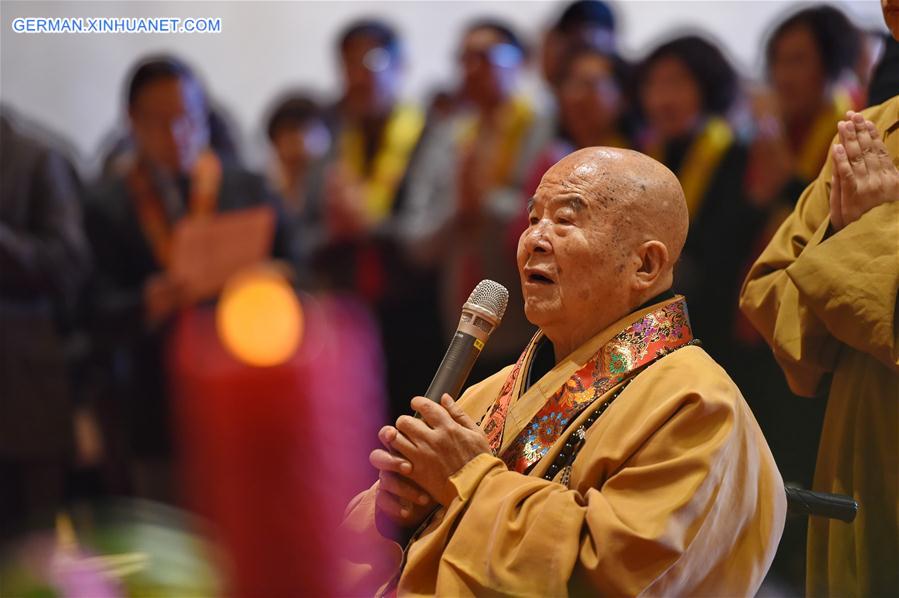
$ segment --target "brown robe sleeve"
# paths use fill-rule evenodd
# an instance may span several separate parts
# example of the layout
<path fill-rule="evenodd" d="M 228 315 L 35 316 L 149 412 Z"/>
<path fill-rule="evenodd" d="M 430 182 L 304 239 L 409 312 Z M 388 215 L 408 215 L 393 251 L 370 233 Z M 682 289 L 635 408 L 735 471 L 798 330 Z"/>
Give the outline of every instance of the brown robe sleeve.
<path fill-rule="evenodd" d="M 339 595 L 354 596 L 374 595 L 385 589 L 398 572 L 403 561 L 402 547 L 396 542 L 383 536 L 376 525 L 376 509 L 375 502 L 378 486 L 377 482 L 367 490 L 354 497 L 346 507 L 343 521 L 338 530 L 339 542 L 343 549 L 341 556 L 341 577 L 339 585 Z M 492 376 L 468 388 L 459 399 L 459 403 L 472 418 L 479 418 L 497 396 L 502 385 L 513 366 L 508 366 Z"/>
<path fill-rule="evenodd" d="M 829 231 L 829 206 L 831 163 L 829 159 L 817 179 L 803 193 L 794 211 L 781 227 L 752 268 L 741 292 L 740 307 L 770 345 L 794 392 L 806 396 L 815 396 L 825 374 L 832 372 L 841 343 L 872 356 L 894 370 L 899 370 L 899 344 L 896 311 L 899 276 L 899 202 L 895 201 L 876 207 L 837 233 Z M 894 132 L 887 142 L 896 163 L 899 133 Z M 866 112 L 867 117 L 876 120 L 885 109 L 885 105 Z"/>

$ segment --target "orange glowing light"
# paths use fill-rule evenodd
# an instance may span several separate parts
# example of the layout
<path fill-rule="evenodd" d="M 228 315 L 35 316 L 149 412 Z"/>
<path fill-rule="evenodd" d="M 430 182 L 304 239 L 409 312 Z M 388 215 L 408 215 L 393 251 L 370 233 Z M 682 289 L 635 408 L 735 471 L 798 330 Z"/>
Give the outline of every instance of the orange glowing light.
<path fill-rule="evenodd" d="M 253 366 L 264 367 L 282 364 L 294 355 L 300 343 L 303 331 L 303 316 L 301 306 L 294 291 L 281 273 L 277 269 L 269 267 L 255 267 L 237 274 L 228 281 L 220 297 L 216 314 L 216 325 L 219 337 L 226 348 L 235 358 Z"/>

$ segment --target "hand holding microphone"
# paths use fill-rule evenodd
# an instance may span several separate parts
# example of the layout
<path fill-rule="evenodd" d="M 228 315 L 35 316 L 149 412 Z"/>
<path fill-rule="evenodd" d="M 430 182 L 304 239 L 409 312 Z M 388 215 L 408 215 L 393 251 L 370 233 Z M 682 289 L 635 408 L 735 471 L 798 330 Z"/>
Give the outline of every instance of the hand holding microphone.
<path fill-rule="evenodd" d="M 421 419 L 405 416 L 399 417 L 396 427 L 384 426 L 378 436 L 388 450 L 377 449 L 371 453 L 370 461 L 380 472 L 380 483 L 377 501 L 378 508 L 404 526 L 417 525 L 433 507 L 432 496 L 444 505 L 455 496 L 448 478 L 476 455 L 489 450 L 486 438 L 476 424 L 454 401 L 464 385 L 474 364 L 490 335 L 502 319 L 508 302 L 508 290 L 496 282 L 485 279 L 476 286 L 463 306 L 459 324 L 448 349 L 425 395 L 412 400 L 413 409 L 421 414 Z"/>
<path fill-rule="evenodd" d="M 446 507 L 457 495 L 456 488 L 448 479 L 478 455 L 490 452 L 490 446 L 486 436 L 476 423 L 448 394 L 444 394 L 439 404 L 422 397 L 412 399 L 412 407 L 421 415 L 420 419 L 405 415 L 398 418 L 396 426 L 399 433 L 392 446 L 410 461 L 413 470 L 407 476 L 440 504 Z"/>

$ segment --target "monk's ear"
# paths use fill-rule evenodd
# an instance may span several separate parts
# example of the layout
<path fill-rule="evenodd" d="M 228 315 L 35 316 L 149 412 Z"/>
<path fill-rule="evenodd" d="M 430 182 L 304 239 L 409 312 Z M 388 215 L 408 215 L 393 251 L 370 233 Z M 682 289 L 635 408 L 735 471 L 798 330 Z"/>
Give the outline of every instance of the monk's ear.
<path fill-rule="evenodd" d="M 669 260 L 669 255 L 667 247 L 661 242 L 657 240 L 651 240 L 643 243 L 637 249 L 637 256 L 640 260 L 640 264 L 634 275 L 634 284 L 635 290 L 643 290 L 648 289 L 656 284 L 670 269 L 668 268 Z"/>

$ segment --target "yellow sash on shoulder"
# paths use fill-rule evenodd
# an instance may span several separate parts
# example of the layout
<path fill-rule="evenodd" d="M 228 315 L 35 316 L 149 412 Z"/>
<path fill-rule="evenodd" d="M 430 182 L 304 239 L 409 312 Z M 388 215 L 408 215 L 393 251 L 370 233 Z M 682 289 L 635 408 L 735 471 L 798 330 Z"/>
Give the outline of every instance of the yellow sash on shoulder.
<path fill-rule="evenodd" d="M 701 209 L 706 191 L 722 158 L 733 142 L 734 135 L 729 125 L 723 118 L 713 117 L 708 120 L 703 130 L 692 144 L 677 174 L 683 188 L 691 221 L 695 218 Z"/>
<path fill-rule="evenodd" d="M 705 193 L 718 165 L 726 152 L 732 145 L 734 137 L 733 132 L 726 120 L 720 117 L 711 117 L 706 122 L 690 147 L 676 175 L 682 185 L 691 222 L 701 209 Z M 665 162 L 663 147 L 659 144 L 649 148 L 648 155 L 660 161 Z"/>
<path fill-rule="evenodd" d="M 830 142 L 836 134 L 836 125 L 842 118 L 851 105 L 850 97 L 843 89 L 834 93 L 832 102 L 819 113 L 797 156 L 796 169 L 796 174 L 802 181 L 811 182 L 817 177 L 827 157 Z"/>
<path fill-rule="evenodd" d="M 343 162 L 357 178 L 363 182 L 363 192 L 365 209 L 373 222 L 379 222 L 388 216 L 392 209 L 398 187 L 408 167 L 412 153 L 420 137 L 425 121 L 423 112 L 414 106 L 402 105 L 394 109 L 386 124 L 370 169 L 366 170 L 364 135 L 358 126 L 349 126 L 342 131 L 338 140 L 340 156 Z"/>

